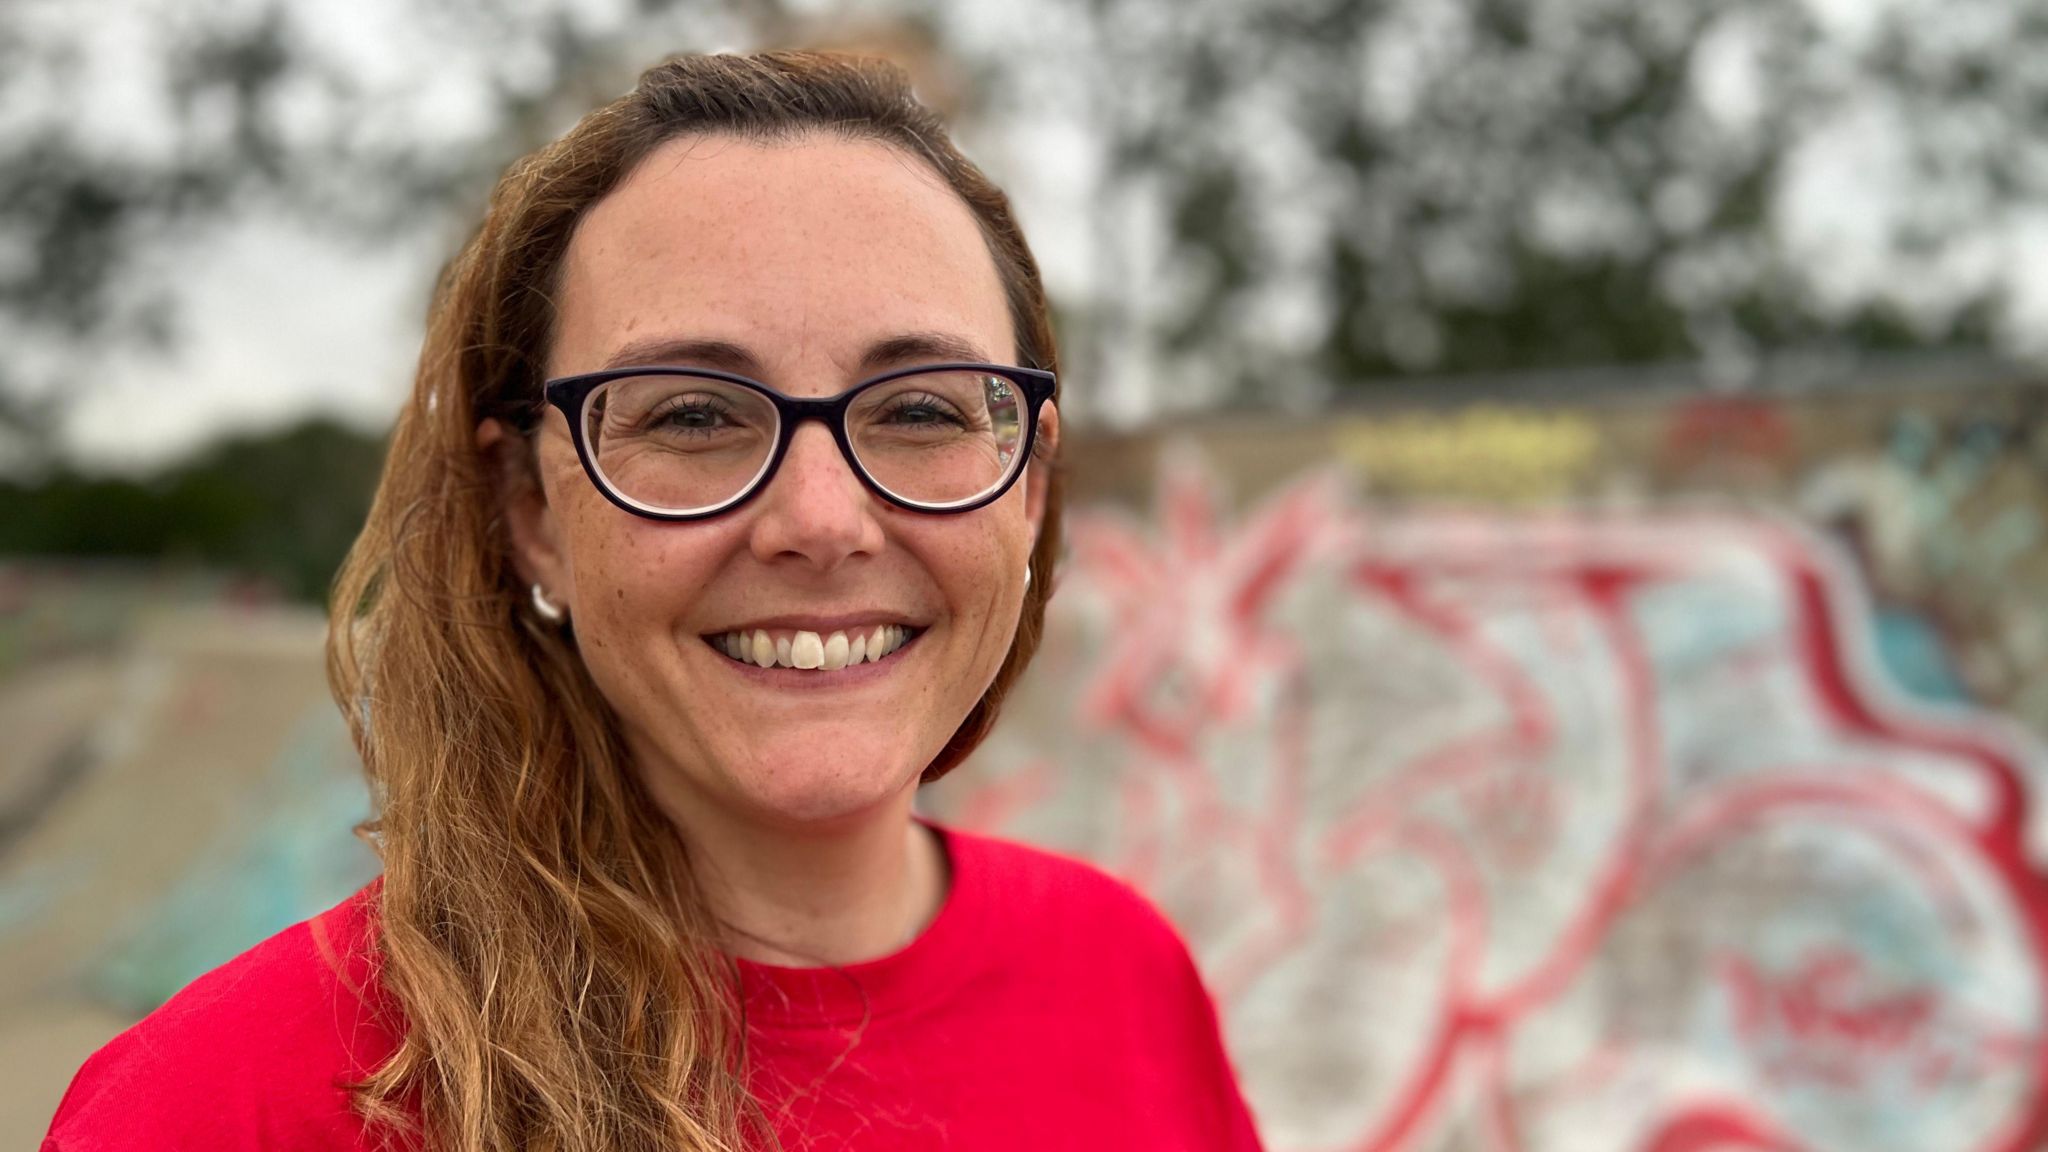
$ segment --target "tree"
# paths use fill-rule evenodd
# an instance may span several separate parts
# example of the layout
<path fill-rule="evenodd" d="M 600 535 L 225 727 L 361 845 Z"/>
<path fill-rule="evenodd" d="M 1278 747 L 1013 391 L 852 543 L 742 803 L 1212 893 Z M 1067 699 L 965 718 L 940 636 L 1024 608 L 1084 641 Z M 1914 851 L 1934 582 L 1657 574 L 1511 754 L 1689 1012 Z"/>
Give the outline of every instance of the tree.
<path fill-rule="evenodd" d="M 2019 268 L 1983 257 L 2030 218 L 2048 184 L 2048 78 L 2034 64 L 2048 45 L 2048 17 L 2035 6 L 1979 0 L 1936 6 L 1871 6 L 1867 25 L 1827 26 L 1799 0 L 1283 0 L 1254 4 L 1192 0 L 1164 19 L 1155 0 L 1090 0 L 1097 59 L 1090 93 L 1110 138 L 1106 203 L 1121 206 L 1122 264 L 1105 280 L 1131 304 L 1119 338 L 1155 346 L 1167 379 L 1250 401 L 1288 397 L 1287 380 L 1345 384 L 1410 374 L 1702 359 L 1738 371 L 1760 353 L 1784 348 L 2046 341 L 2002 306 Z M 1808 219 L 1828 148 L 1853 131 L 1890 160 L 1877 189 L 1842 188 L 1843 213 L 1869 216 L 1848 252 Z"/>
<path fill-rule="evenodd" d="M 931 0 L 899 0 L 887 10 L 898 27 L 927 29 L 964 79 L 986 138 L 1042 115 L 1049 92 L 1080 105 L 1101 148 L 1093 286 L 1059 301 L 1073 359 L 1102 371 L 1117 350 L 1196 401 L 1297 402 L 1333 387 L 1406 374 L 1698 359 L 1737 373 L 1759 354 L 1786 347 L 2048 342 L 2009 303 L 2020 274 L 1999 249 L 2034 223 L 2048 170 L 2048 74 L 2031 66 L 2048 44 L 2048 16 L 2017 0 L 1821 7 L 1779 0 L 1044 0 L 989 37 L 984 16 Z M 160 91 L 162 114 L 108 127 L 90 61 L 105 42 L 45 0 L 0 8 L 0 212 L 0 394 L 63 403 L 46 366 L 107 339 L 175 339 L 174 295 L 134 258 L 157 237 L 203 226 L 260 201 L 374 242 L 452 245 L 499 167 L 629 81 L 654 44 L 682 48 L 816 40 L 819 30 L 772 0 L 641 0 L 623 7 L 550 0 L 308 6 L 263 0 L 213 7 L 131 0 L 144 55 L 129 63 Z M 323 22 L 383 19 L 382 39 L 332 36 Z M 1866 160 L 1882 169 L 1867 181 L 1838 176 Z M 1033 167 L 1071 167 L 1083 157 L 1055 153 Z"/>
<path fill-rule="evenodd" d="M 93 557 L 180 562 L 258 577 L 287 596 L 318 602 L 366 516 L 384 451 L 378 438 L 318 419 L 275 434 L 234 438 L 158 476 L 144 479 L 94 477 L 59 467 L 33 481 L 0 481 L 0 501 L 9 511 L 0 521 L 0 555 Z"/>
<path fill-rule="evenodd" d="M 111 345 L 168 346 L 179 337 L 176 268 L 151 257 L 248 214 L 279 211 L 359 244 L 427 244 L 452 250 L 499 169 L 629 83 L 641 53 L 636 37 L 688 24 L 697 35 L 746 37 L 778 11 L 773 0 L 657 0 L 615 15 L 593 14 L 580 4 L 505 0 L 425 0 L 383 12 L 372 2 L 339 9 L 274 0 L 205 4 L 179 0 L 125 0 L 82 21 L 64 0 L 26 0 L 0 6 L 0 350 L 0 434 L 20 453 L 47 445 L 56 414 L 82 386 L 80 366 Z"/>

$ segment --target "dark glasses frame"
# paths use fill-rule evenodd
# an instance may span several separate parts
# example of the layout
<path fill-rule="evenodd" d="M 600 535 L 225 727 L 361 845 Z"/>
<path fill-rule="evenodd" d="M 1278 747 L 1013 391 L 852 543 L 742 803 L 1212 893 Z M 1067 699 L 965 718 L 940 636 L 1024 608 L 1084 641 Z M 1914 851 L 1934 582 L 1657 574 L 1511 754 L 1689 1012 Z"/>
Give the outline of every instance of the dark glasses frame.
<path fill-rule="evenodd" d="M 1056 391 L 1056 374 L 1038 369 L 969 362 L 945 362 L 898 369 L 860 382 L 832 398 L 793 398 L 751 378 L 714 369 L 669 365 L 631 366 L 557 378 L 543 384 L 544 400 L 567 418 L 575 449 L 589 479 L 610 502 L 631 514 L 659 521 L 693 521 L 720 515 L 741 506 L 765 488 L 778 470 L 799 424 L 814 420 L 827 424 L 846 462 L 869 490 L 890 504 L 909 510 L 932 514 L 964 513 L 986 506 L 1004 495 L 1023 473 L 1034 446 L 1041 409 Z M 776 409 L 778 423 L 776 443 L 765 465 L 739 493 L 719 505 L 692 511 L 668 511 L 641 504 L 617 491 L 597 464 L 588 443 L 585 410 L 592 394 L 614 380 L 648 376 L 695 377 L 747 388 L 760 394 Z M 845 419 L 855 399 L 865 390 L 913 375 L 962 370 L 1000 377 L 1010 382 L 1027 400 L 1023 434 L 1013 465 L 1001 481 L 986 493 L 960 501 L 933 504 L 908 500 L 886 489 L 860 462 L 850 442 Z"/>

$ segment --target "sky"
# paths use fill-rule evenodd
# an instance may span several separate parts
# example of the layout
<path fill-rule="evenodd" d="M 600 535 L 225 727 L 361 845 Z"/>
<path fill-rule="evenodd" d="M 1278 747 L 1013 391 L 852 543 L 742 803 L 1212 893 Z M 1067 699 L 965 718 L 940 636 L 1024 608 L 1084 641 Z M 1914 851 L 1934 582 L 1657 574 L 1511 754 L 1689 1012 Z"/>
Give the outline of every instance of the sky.
<path fill-rule="evenodd" d="M 389 425 L 410 386 L 433 275 L 475 221 L 465 219 L 376 246 L 284 211 L 257 207 L 199 235 L 166 238 L 149 246 L 141 270 L 149 282 L 170 284 L 178 338 L 168 347 L 119 347 L 97 356 L 65 407 L 59 432 L 65 456 L 95 471 L 139 472 L 163 465 L 225 435 L 272 429 L 320 413 L 375 431 Z M 323 53 L 376 93 L 390 116 L 362 118 L 465 148 L 490 123 L 481 95 L 486 84 L 518 73 L 518 51 L 448 53 L 405 0 L 352 0 L 349 5 L 299 7 Z M 253 5 L 244 0 L 22 0 L 71 27 L 79 7 L 94 10 L 80 71 L 93 95 L 72 127 L 112 151 L 161 146 L 162 80 L 146 37 L 181 2 L 215 19 Z M 1001 139 L 970 148 L 1011 192 L 1054 296 L 1085 296 L 1091 271 L 1086 230 L 1063 226 L 1087 213 L 1093 142 L 1070 113 L 1056 111 Z M 1016 35 L 1017 16 L 1007 4 L 968 4 L 958 21 L 963 35 L 998 38 Z M 573 0 L 569 8 L 600 29 L 628 18 L 631 6 L 617 0 Z M 1007 180 L 1006 171 L 1048 154 L 1061 158 L 1036 181 Z M 317 98 L 308 96 L 301 114 L 312 131 L 330 127 Z M 698 22 L 687 31 L 690 44 L 718 38 Z"/>
<path fill-rule="evenodd" d="M 92 466 L 121 470 L 144 469 L 171 460 L 228 433 L 278 428 L 314 413 L 331 414 L 365 430 L 387 426 L 407 391 L 423 323 L 428 285 L 440 259 L 425 247 L 370 252 L 275 216 L 243 219 L 235 226 L 178 246 L 181 333 L 169 349 L 124 348 L 105 358 L 91 387 L 81 389 L 65 415 L 62 437 L 71 456 Z"/>
<path fill-rule="evenodd" d="M 368 430 L 386 426 L 409 388 L 432 274 L 460 237 L 443 223 L 373 248 L 276 210 L 255 207 L 221 228 L 152 245 L 145 270 L 173 289 L 180 339 L 168 350 L 114 346 L 85 368 L 59 432 L 67 455 L 97 470 L 136 471 L 159 465 L 227 433 L 273 428 L 315 413 L 333 414 Z M 2048 212 L 1977 222 L 1931 266 L 1901 267 L 1880 241 L 1909 195 L 1896 111 L 1875 100 L 1852 105 L 1794 157 L 1781 209 L 1787 238 L 1823 292 L 1851 304 L 1877 286 L 1923 294 L 1932 310 L 1962 287 L 1993 282 L 2011 290 L 2006 325 L 2025 352 L 2048 348 Z M 486 82 L 545 84 L 518 42 L 452 53 L 410 0 L 354 0 L 292 9 L 315 27 L 314 43 L 383 103 L 349 129 L 362 135 L 401 130 L 464 147 L 488 121 L 482 94 Z M 1104 300 L 1104 269 L 1092 241 L 1100 235 L 1100 139 L 1079 102 L 1050 99 L 1034 103 L 1033 115 L 967 132 L 964 144 L 1011 192 L 1056 300 Z M 161 146 L 161 76 L 151 73 L 149 39 L 167 18 L 230 18 L 261 0 L 9 0 L 63 25 L 84 49 L 79 72 L 95 96 L 82 104 L 76 130 L 114 150 Z M 1093 33 L 1071 21 L 1072 6 L 976 2 L 950 6 L 948 33 L 981 44 L 1026 44 L 1052 55 Z M 1940 2 L 1942 35 L 1996 35 L 1996 14 L 2012 7 L 1992 0 L 1803 0 L 1831 35 L 1850 47 L 1871 34 L 1887 11 L 1931 13 Z M 1170 405 L 1143 356 L 1103 363 L 1088 415 L 1116 425 L 1152 418 Z M 1755 103 L 1756 82 L 1739 41 L 1698 71 L 1708 99 L 1735 118 Z M 628 18 L 629 0 L 570 0 L 572 17 L 603 29 Z M 312 91 L 293 106 L 309 132 L 331 128 L 334 112 Z M 720 30 L 693 24 L 688 42 L 716 41 Z M 1403 0 L 1426 26 L 1433 0 Z M 1283 300 L 1273 316 L 1276 330 L 1291 322 Z"/>

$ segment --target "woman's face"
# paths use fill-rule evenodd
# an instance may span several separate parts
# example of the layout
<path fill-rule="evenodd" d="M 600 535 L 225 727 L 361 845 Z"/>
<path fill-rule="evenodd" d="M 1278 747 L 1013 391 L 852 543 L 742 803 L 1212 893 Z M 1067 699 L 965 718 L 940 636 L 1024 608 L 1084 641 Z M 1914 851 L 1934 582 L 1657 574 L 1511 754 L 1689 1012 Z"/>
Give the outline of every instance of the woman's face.
<path fill-rule="evenodd" d="M 679 819 L 710 804 L 757 822 L 815 825 L 871 812 L 911 787 L 994 678 L 1013 636 L 1044 497 L 1043 467 L 1032 466 L 1001 500 L 968 514 L 928 515 L 882 502 L 855 476 L 824 424 L 801 424 L 776 475 L 749 503 L 709 520 L 669 524 L 634 516 L 608 503 L 584 474 L 563 417 L 551 409 L 537 443 L 540 492 L 512 502 L 511 516 L 524 570 L 569 610 L 584 664 L 621 719 L 634 761 L 657 799 Z M 970 210 L 924 163 L 882 144 L 818 136 L 766 146 L 723 137 L 681 138 L 657 150 L 587 215 L 569 248 L 556 300 L 560 322 L 546 371 L 556 377 L 624 363 L 692 364 L 742 373 L 792 396 L 830 396 L 886 369 L 947 359 L 1016 363 L 1016 339 L 995 265 Z M 881 660 L 833 670 L 757 666 L 716 647 L 730 633 L 804 643 L 798 632 L 868 638 L 887 628 L 907 629 L 910 641 Z M 1050 405 L 1040 435 L 1056 434 Z"/>

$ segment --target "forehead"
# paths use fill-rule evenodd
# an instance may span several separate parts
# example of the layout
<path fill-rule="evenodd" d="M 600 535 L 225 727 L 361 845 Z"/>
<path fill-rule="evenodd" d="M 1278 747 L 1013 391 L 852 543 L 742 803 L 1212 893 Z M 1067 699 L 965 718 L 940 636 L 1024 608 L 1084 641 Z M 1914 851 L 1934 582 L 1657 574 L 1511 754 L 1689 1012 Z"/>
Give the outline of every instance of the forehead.
<path fill-rule="evenodd" d="M 550 357 L 550 375 L 596 369 L 623 347 L 661 340 L 725 340 L 750 349 L 766 369 L 793 371 L 818 359 L 848 366 L 877 341 L 914 332 L 959 336 L 998 360 L 1013 355 L 1014 336 L 995 264 L 972 212 L 926 163 L 886 144 L 814 135 L 771 144 L 726 137 L 688 137 L 659 147 L 587 214 L 569 246 L 557 295 L 557 336 Z"/>

